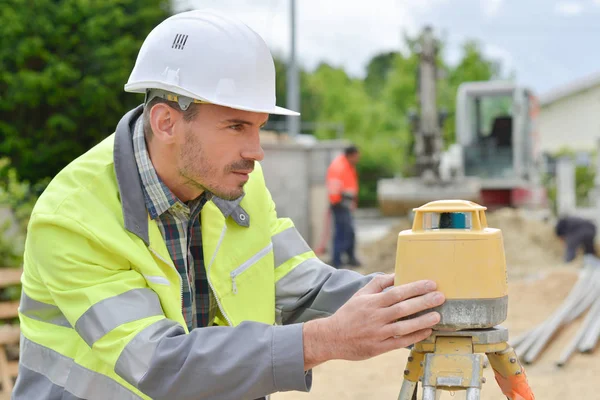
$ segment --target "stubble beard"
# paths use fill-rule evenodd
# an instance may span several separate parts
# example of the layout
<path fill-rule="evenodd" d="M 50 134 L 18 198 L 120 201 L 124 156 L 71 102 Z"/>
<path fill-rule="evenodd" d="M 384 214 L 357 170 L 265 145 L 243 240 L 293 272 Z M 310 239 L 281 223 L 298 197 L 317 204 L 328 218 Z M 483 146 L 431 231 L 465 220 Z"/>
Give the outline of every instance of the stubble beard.
<path fill-rule="evenodd" d="M 203 149 L 191 132 L 186 132 L 186 141 L 180 152 L 180 157 L 182 161 L 182 166 L 179 170 L 179 174 L 184 179 L 187 186 L 200 190 L 208 192 L 218 197 L 228 201 L 235 200 L 243 195 L 245 182 L 240 183 L 236 189 L 227 189 L 218 183 L 218 170 L 207 162 Z M 246 159 L 224 168 L 223 173 L 224 176 L 237 169 L 251 169 L 255 163 Z"/>

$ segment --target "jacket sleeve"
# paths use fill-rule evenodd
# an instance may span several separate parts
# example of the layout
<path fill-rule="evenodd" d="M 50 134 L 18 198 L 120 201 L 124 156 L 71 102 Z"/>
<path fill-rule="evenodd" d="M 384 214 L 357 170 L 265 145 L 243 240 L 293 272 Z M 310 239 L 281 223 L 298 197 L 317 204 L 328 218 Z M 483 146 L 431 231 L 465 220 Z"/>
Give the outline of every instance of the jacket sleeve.
<path fill-rule="evenodd" d="M 271 226 L 273 247 L 275 262 L 276 294 L 276 310 L 277 322 L 284 325 L 297 323 L 331 315 L 361 288 L 373 278 L 374 274 L 366 276 L 350 270 L 338 270 L 322 262 L 315 254 L 288 218 L 277 218 L 274 203 L 271 210 Z"/>
<path fill-rule="evenodd" d="M 302 325 L 275 326 L 254 322 L 245 322 L 235 327 L 210 327 L 194 329 L 188 334 L 180 324 L 165 317 L 158 296 L 148 288 L 142 275 L 131 268 L 128 258 L 117 254 L 81 222 L 60 216 L 39 214 L 32 217 L 28 239 L 27 263 L 36 270 L 55 303 L 71 325 L 99 359 L 110 366 L 124 380 L 153 399 L 254 399 L 279 391 L 309 391 L 311 376 L 304 373 L 302 337 Z"/>

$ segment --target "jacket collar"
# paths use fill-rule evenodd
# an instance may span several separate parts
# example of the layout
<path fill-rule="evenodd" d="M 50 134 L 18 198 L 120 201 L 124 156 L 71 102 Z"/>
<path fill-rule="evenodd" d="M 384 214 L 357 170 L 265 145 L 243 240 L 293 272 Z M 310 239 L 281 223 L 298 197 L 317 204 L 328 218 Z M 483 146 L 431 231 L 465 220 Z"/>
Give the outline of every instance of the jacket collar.
<path fill-rule="evenodd" d="M 124 115 L 117 125 L 114 140 L 114 159 L 115 171 L 122 207 L 125 228 L 142 239 L 148 247 L 149 244 L 148 221 L 148 211 L 145 204 L 142 186 L 135 159 L 132 138 L 136 120 L 142 115 L 144 105 L 140 105 Z M 232 217 L 239 226 L 249 227 L 249 216 L 240 205 L 243 197 L 230 201 L 212 195 L 212 201 L 223 214 L 225 218 Z"/>

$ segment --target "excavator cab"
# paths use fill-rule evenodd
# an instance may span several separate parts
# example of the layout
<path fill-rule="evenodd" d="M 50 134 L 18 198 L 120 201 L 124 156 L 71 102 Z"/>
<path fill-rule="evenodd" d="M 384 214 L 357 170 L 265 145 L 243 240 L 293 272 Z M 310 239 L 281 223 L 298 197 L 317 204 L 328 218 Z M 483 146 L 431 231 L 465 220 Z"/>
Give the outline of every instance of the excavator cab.
<path fill-rule="evenodd" d="M 532 201 L 535 194 L 530 188 L 532 181 L 536 179 L 536 139 L 535 118 L 537 114 L 537 101 L 528 89 L 506 82 L 467 82 L 459 87 L 456 108 L 456 140 L 462 150 L 464 176 L 475 176 L 481 178 L 482 192 L 481 196 L 484 204 L 492 206 L 519 206 Z"/>

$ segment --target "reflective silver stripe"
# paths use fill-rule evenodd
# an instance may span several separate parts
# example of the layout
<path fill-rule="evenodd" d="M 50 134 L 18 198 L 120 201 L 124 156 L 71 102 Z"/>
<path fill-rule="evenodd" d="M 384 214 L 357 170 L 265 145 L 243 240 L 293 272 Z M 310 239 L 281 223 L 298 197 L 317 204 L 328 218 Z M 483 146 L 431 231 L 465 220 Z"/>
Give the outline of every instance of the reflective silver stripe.
<path fill-rule="evenodd" d="M 230 274 L 231 277 L 234 278 L 238 276 L 248 268 L 267 255 L 273 248 L 273 244 L 269 243 L 268 245 L 255 254 L 249 259 L 233 270 Z"/>
<path fill-rule="evenodd" d="M 50 383 L 64 388 L 68 392 L 82 399 L 91 400 L 119 399 L 128 400 L 140 400 L 140 397 L 128 389 L 106 376 L 90 370 L 77 364 L 71 359 L 55 351 L 31 341 L 21 335 L 21 344 L 20 363 L 26 368 L 46 377 Z M 21 383 L 26 387 L 28 382 Z"/>
<path fill-rule="evenodd" d="M 21 313 L 29 318 L 48 323 L 60 326 L 71 328 L 72 326 L 58 307 L 50 304 L 40 302 L 31 298 L 22 290 L 19 309 Z"/>
<path fill-rule="evenodd" d="M 304 239 L 295 227 L 291 227 L 273 236 L 272 239 L 274 250 L 275 269 L 291 258 L 310 251 L 311 249 Z"/>
<path fill-rule="evenodd" d="M 232 292 L 237 295 L 237 289 L 236 280 L 237 276 L 242 273 L 269 253 L 270 253 L 273 248 L 273 244 L 269 243 L 266 247 L 262 249 L 241 265 L 231 272 L 230 271 L 230 276 L 232 280 Z"/>
<path fill-rule="evenodd" d="M 302 262 L 283 277 L 276 283 L 276 295 L 278 306 L 286 306 L 291 304 L 298 300 L 301 296 L 311 290 L 318 290 L 322 285 L 336 270 L 332 267 L 326 264 L 317 258 L 313 257 Z"/>
<path fill-rule="evenodd" d="M 177 322 L 165 318 L 152 324 L 137 334 L 125 347 L 121 353 L 115 365 L 115 372 L 129 383 L 137 387 L 149 368 L 154 353 L 159 343 L 163 338 L 168 336 L 168 331 L 174 329 L 178 329 L 179 325 Z"/>
<path fill-rule="evenodd" d="M 169 281 L 166 277 L 162 276 L 154 276 L 146 275 L 144 274 L 145 279 L 149 282 L 162 285 L 170 286 L 170 282 Z"/>
<path fill-rule="evenodd" d="M 296 266 L 284 276 L 279 279 L 276 284 L 276 322 L 284 324 L 290 324 L 300 322 L 305 322 L 309 320 L 333 314 L 340 307 L 353 295 L 373 278 L 373 275 L 364 276 L 352 270 L 337 270 L 317 258 L 313 257 L 302 262 Z"/>
<path fill-rule="evenodd" d="M 113 297 L 105 299 L 91 306 L 77 321 L 74 328 L 91 348 L 95 342 L 114 329 L 123 324 L 152 316 L 164 315 L 159 299 L 156 293 L 150 289 L 146 288 L 134 289 Z"/>

